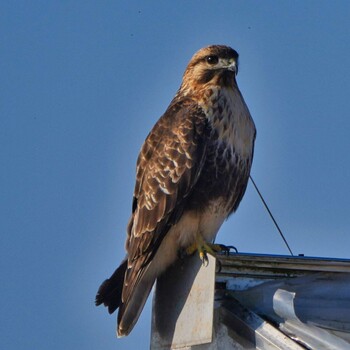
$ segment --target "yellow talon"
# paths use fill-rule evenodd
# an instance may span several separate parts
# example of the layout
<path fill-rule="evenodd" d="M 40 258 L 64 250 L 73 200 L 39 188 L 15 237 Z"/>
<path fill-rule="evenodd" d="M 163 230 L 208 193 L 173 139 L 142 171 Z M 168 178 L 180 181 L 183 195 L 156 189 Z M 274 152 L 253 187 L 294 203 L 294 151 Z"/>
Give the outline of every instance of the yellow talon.
<path fill-rule="evenodd" d="M 203 266 L 208 266 L 209 262 L 209 260 L 207 254 L 209 254 L 213 256 L 215 256 L 216 250 L 217 247 L 214 245 L 210 243 L 205 242 L 202 238 L 203 237 L 200 237 L 197 242 L 197 248 L 199 255 L 200 258 L 202 262 Z"/>
<path fill-rule="evenodd" d="M 199 256 L 204 266 L 208 266 L 209 262 L 209 260 L 207 256 L 207 254 L 209 254 L 215 257 L 216 253 L 222 251 L 222 247 L 221 247 L 218 245 L 209 243 L 202 241 L 202 244 L 197 247 L 198 253 L 199 251 Z"/>
<path fill-rule="evenodd" d="M 225 245 L 209 243 L 204 241 L 201 235 L 197 235 L 197 238 L 195 242 L 188 247 L 187 247 L 185 251 L 187 255 L 191 255 L 196 251 L 198 251 L 200 259 L 201 259 L 203 265 L 206 266 L 208 265 L 209 261 L 207 254 L 209 254 L 215 257 L 216 254 L 221 252 L 225 252 L 227 254 L 229 253 L 230 249 L 238 250 L 234 247 L 232 246 L 225 246 Z"/>
<path fill-rule="evenodd" d="M 209 260 L 207 256 L 207 252 L 204 250 L 199 250 L 199 256 L 202 262 L 203 267 L 204 266 L 208 266 L 209 262 Z"/>

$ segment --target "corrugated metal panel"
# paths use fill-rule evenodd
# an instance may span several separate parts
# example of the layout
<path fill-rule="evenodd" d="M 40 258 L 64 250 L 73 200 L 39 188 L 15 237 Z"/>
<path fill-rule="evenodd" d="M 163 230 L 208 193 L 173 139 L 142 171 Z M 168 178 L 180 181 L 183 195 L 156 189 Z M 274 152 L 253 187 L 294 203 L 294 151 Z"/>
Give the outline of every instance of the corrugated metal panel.
<path fill-rule="evenodd" d="M 242 254 L 227 256 L 218 256 L 220 267 L 217 274 L 217 280 L 225 284 L 226 294 L 239 301 L 250 310 L 276 323 L 284 333 L 308 348 L 317 350 L 336 349 L 350 349 L 350 260 L 342 259 L 274 256 Z"/>
<path fill-rule="evenodd" d="M 232 254 L 228 256 L 220 255 L 216 260 L 211 258 L 209 268 L 201 266 L 198 257 L 187 259 L 171 269 L 158 281 L 153 305 L 152 342 L 151 348 L 155 350 L 176 349 L 193 349 L 202 350 L 225 349 L 301 349 L 305 347 L 316 350 L 331 349 L 350 349 L 350 260 L 300 257 L 242 254 Z M 216 309 L 213 317 L 214 278 L 216 278 Z"/>
<path fill-rule="evenodd" d="M 224 337 L 217 336 L 217 344 L 211 349 L 231 349 L 228 347 L 224 346 L 228 338 L 236 343 L 241 345 L 243 350 L 244 349 L 277 350 L 301 350 L 305 348 L 303 347 L 293 341 L 280 331 L 273 326 L 268 322 L 264 320 L 253 312 L 244 307 L 238 302 L 232 299 L 226 299 L 228 300 L 221 301 L 219 311 L 220 315 L 219 319 L 220 323 L 216 325 L 217 329 L 224 327 L 228 329 Z M 218 335 L 218 331 L 216 330 L 215 334 Z"/>
<path fill-rule="evenodd" d="M 327 349 L 350 349 L 349 337 L 350 333 L 350 273 L 332 273 L 320 272 L 310 275 L 289 279 L 282 279 L 264 283 L 244 290 L 233 290 L 227 293 L 234 298 L 256 313 L 277 323 L 282 331 L 309 348 L 318 350 Z"/>

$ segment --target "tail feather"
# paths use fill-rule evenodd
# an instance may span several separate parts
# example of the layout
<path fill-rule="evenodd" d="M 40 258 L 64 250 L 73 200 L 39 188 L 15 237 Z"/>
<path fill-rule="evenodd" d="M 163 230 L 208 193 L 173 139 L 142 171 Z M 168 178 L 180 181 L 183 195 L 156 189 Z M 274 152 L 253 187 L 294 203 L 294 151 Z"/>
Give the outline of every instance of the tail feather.
<path fill-rule="evenodd" d="M 127 336 L 131 331 L 135 325 L 143 309 L 155 281 L 155 276 L 150 278 L 146 274 L 135 286 L 129 299 L 126 303 L 122 303 L 119 309 L 118 316 L 118 326 L 117 333 L 118 337 Z"/>
<path fill-rule="evenodd" d="M 121 303 L 121 298 L 124 281 L 125 272 L 127 267 L 127 259 L 125 259 L 112 275 L 110 278 L 105 280 L 101 285 L 98 290 L 95 301 L 96 306 L 103 304 L 108 308 L 108 312 L 111 314 L 120 307 Z"/>
<path fill-rule="evenodd" d="M 135 285 L 131 293 L 126 301 L 122 302 L 122 292 L 123 290 L 125 273 L 127 268 L 127 259 L 125 259 L 109 279 L 105 280 L 101 285 L 98 290 L 95 301 L 96 307 L 102 304 L 108 308 L 108 312 L 111 314 L 119 308 L 118 315 L 118 324 L 117 333 L 118 337 L 122 337 L 128 335 L 135 325 L 142 311 L 156 278 L 156 275 L 147 269 Z"/>

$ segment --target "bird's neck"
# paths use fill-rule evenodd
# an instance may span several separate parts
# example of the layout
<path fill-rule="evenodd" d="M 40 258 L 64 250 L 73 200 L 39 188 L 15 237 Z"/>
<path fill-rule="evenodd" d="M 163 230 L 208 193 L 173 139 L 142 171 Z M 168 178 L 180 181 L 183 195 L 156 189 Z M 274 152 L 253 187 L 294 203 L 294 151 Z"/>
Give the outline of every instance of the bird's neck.
<path fill-rule="evenodd" d="M 216 85 L 211 85 L 200 91 L 196 97 L 196 99 L 206 115 L 210 121 L 216 116 L 221 115 L 225 113 L 231 114 L 233 106 L 232 102 L 236 96 L 240 95 L 239 91 L 234 87 L 223 87 Z"/>
<path fill-rule="evenodd" d="M 204 91 L 198 101 L 207 118 L 212 129 L 212 134 L 215 139 L 216 135 L 220 141 L 227 145 L 230 149 L 235 150 L 244 158 L 250 155 L 252 150 L 255 132 L 255 126 L 244 100 L 240 92 L 236 86 L 232 87 L 219 87 L 215 86 Z"/>

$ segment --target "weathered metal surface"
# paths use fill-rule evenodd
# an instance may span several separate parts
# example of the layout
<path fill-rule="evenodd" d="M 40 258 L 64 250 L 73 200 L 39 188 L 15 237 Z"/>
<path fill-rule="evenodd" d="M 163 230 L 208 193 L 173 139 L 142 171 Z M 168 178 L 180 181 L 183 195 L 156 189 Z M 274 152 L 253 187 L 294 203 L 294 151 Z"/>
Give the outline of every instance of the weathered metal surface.
<path fill-rule="evenodd" d="M 264 316 L 280 325 L 280 329 L 294 339 L 311 349 L 323 350 L 328 349 L 350 349 L 350 273 L 341 273 L 319 272 L 301 277 L 289 279 L 285 278 L 264 283 L 246 290 L 232 290 L 228 293 L 236 299 L 242 302 L 248 308 L 254 312 Z"/>
<path fill-rule="evenodd" d="M 219 309 L 220 315 L 220 327 L 224 326 L 229 330 L 226 336 L 232 339 L 236 343 L 240 344 L 243 349 L 279 350 L 301 350 L 305 348 L 303 347 L 293 341 L 280 331 L 251 311 L 244 307 L 234 299 L 228 299 L 224 301 Z M 218 347 L 212 349 L 228 349 L 230 348 L 219 347 Z"/>
<path fill-rule="evenodd" d="M 329 328 L 318 327 L 309 321 L 303 322 L 295 315 L 295 301 L 296 293 L 278 289 L 274 295 L 274 309 L 277 314 L 284 319 L 284 322 L 280 323 L 280 328 L 282 331 L 310 349 L 325 350 L 348 350 L 350 347 L 350 343 L 340 337 L 333 334 Z M 337 315 L 327 314 L 327 310 L 329 306 L 328 302 L 330 298 L 327 298 L 324 302 L 325 309 L 319 304 L 324 321 L 337 321 Z M 341 312 L 342 305 L 339 303 L 335 311 Z"/>
<path fill-rule="evenodd" d="M 298 350 L 306 348 L 318 350 L 332 349 L 337 350 L 350 349 L 350 260 L 340 259 L 241 254 L 219 255 L 215 265 L 215 259 L 211 257 L 209 267 L 202 267 L 198 257 L 187 259 L 168 271 L 158 280 L 153 305 L 152 336 L 151 350 L 177 349 L 209 350 L 226 349 Z M 216 276 L 216 302 L 213 308 L 214 276 Z M 272 320 L 273 325 L 265 320 Z"/>
<path fill-rule="evenodd" d="M 197 255 L 180 261 L 169 269 L 157 280 L 156 289 L 153 301 L 152 334 L 151 341 L 151 350 L 180 349 L 186 349 L 193 345 L 209 343 L 212 341 L 214 304 L 215 280 L 215 258 L 209 256 L 209 266 L 202 266 L 201 261 Z"/>
<path fill-rule="evenodd" d="M 217 278 L 228 279 L 235 277 L 247 277 L 255 279 L 278 279 L 284 277 L 295 277 L 318 272 L 346 272 L 350 273 L 350 260 L 346 259 L 337 259 L 310 257 L 270 255 L 249 254 L 239 253 L 240 254 L 220 255 L 217 256 L 218 264 Z"/>

